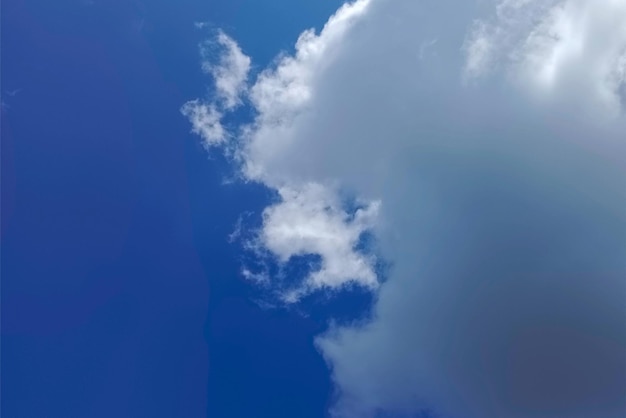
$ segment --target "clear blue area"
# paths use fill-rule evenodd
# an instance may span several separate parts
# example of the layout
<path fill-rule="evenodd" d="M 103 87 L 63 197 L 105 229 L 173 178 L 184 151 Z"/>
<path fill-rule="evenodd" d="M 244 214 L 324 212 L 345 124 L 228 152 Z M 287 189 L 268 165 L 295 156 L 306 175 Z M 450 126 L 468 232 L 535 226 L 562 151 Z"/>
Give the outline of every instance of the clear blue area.
<path fill-rule="evenodd" d="M 232 170 L 217 152 L 209 157 L 178 110 L 185 101 L 203 95 L 210 80 L 200 72 L 197 44 L 208 34 L 195 28 L 193 22 L 206 21 L 234 36 L 260 69 L 281 49 L 290 49 L 301 29 L 322 24 L 339 3 L 335 0 L 142 0 L 11 0 L 2 2 L 1 27 L 2 124 L 1 327 L 1 414 L 2 418 L 77 417 L 323 417 L 333 396 L 328 370 L 311 340 L 324 329 L 329 313 L 347 318 L 367 305 L 368 295 L 357 293 L 317 304 L 324 294 L 304 302 L 301 311 L 279 309 L 263 310 L 253 302 L 256 290 L 239 278 L 241 250 L 227 241 L 241 212 L 260 212 L 272 194 L 252 185 L 221 185 Z"/>

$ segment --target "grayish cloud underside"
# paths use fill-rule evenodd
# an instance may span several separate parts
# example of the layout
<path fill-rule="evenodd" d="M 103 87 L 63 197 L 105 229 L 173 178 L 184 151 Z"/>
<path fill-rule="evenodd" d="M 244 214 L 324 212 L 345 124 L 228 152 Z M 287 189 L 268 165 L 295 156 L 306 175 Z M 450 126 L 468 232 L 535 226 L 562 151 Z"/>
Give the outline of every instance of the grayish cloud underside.
<path fill-rule="evenodd" d="M 339 398 L 332 411 L 336 417 L 409 416 L 424 407 L 432 407 L 446 416 L 465 418 L 622 418 L 626 413 L 626 126 L 624 100 L 626 65 L 626 0 L 501 0 L 490 10 L 482 3 L 443 1 L 363 0 L 341 7 L 319 34 L 303 32 L 293 56 L 285 56 L 241 92 L 257 112 L 256 120 L 221 141 L 232 145 L 243 176 L 278 190 L 282 200 L 266 210 L 256 243 L 284 262 L 300 254 L 319 254 L 322 268 L 311 274 L 300 289 L 285 289 L 284 300 L 294 302 L 306 292 L 358 282 L 378 293 L 370 323 L 332 328 L 315 342 L 330 365 Z M 378 285 L 372 256 L 356 250 L 359 237 L 368 230 L 375 234 L 382 256 L 393 264 L 387 282 Z M 224 100 L 218 96 L 216 103 L 190 102 L 183 108 L 198 133 L 205 135 L 197 116 Z M 355 214 L 347 210 L 339 193 L 344 189 L 360 197 L 362 210 Z"/>

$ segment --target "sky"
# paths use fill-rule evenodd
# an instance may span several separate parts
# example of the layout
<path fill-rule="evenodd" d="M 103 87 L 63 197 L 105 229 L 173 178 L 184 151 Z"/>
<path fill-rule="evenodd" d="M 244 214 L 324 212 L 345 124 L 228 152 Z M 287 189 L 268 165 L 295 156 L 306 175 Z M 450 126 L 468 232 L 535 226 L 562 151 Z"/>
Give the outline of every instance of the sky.
<path fill-rule="evenodd" d="M 626 414 L 626 0 L 452 0 L 262 1 L 16 0 L 2 3 L 1 95 L 2 99 L 1 414 L 8 417 L 153 417 L 508 418 L 619 418 Z"/>

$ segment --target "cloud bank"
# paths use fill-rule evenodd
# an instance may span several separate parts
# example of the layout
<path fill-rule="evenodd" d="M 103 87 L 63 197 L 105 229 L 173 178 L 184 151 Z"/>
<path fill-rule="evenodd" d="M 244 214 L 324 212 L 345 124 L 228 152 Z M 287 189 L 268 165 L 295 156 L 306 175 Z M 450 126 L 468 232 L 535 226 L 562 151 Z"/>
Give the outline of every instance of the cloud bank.
<path fill-rule="evenodd" d="M 329 364 L 338 393 L 331 413 L 338 417 L 410 417 L 429 407 L 443 416 L 466 418 L 618 418 L 626 411 L 626 0 L 505 0 L 490 2 L 359 0 L 341 7 L 318 34 L 306 30 L 297 41 L 294 54 L 284 54 L 247 85 L 250 61 L 230 38 L 222 44 L 228 52 L 208 67 L 217 91 L 214 99 L 190 101 L 182 109 L 208 145 L 224 144 L 243 177 L 277 190 L 280 200 L 266 209 L 256 243 L 283 264 L 300 255 L 315 254 L 322 260 L 304 281 L 278 290 L 286 302 L 295 302 L 308 292 L 359 284 L 377 293 L 370 322 L 333 327 L 315 342 Z M 230 133 L 220 125 L 223 114 L 244 103 L 252 107 L 255 119 Z M 378 254 L 393 266 L 383 284 L 376 274 L 376 259 L 359 245 L 364 233 L 375 235 Z"/>

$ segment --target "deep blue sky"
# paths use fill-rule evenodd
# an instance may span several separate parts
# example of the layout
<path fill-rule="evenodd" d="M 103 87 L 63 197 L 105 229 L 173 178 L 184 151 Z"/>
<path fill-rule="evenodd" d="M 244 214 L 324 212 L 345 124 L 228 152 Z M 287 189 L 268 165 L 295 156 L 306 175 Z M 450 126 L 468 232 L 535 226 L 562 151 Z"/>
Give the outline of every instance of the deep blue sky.
<path fill-rule="evenodd" d="M 206 21 L 234 36 L 259 69 L 279 51 L 290 47 L 302 29 L 322 24 L 340 2 L 336 0 L 56 0 L 10 0 L 2 2 L 1 29 L 2 150 L 1 417 L 324 417 L 332 392 L 326 366 L 312 344 L 312 338 L 326 327 L 324 313 L 261 309 L 252 300 L 253 289 L 239 278 L 241 250 L 226 240 L 241 213 L 259 211 L 271 197 L 265 190 L 251 185 L 221 184 L 231 171 L 219 154 L 207 155 L 178 109 L 186 101 L 202 95 L 211 81 L 201 73 L 197 45 L 208 33 L 194 28 L 195 21 Z M 352 309 L 335 301 L 335 311 Z"/>

